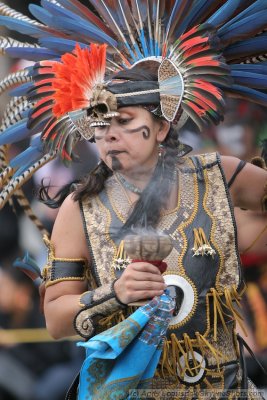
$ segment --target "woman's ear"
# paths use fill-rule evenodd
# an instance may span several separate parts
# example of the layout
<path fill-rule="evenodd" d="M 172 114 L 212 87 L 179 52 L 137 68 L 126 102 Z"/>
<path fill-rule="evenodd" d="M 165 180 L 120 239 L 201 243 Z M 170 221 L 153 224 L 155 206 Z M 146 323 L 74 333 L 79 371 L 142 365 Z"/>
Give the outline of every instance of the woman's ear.
<path fill-rule="evenodd" d="M 159 129 L 157 134 L 157 138 L 158 142 L 162 142 L 164 141 L 166 137 L 169 132 L 170 128 L 170 122 L 167 121 L 162 119 L 162 120 L 159 121 Z"/>

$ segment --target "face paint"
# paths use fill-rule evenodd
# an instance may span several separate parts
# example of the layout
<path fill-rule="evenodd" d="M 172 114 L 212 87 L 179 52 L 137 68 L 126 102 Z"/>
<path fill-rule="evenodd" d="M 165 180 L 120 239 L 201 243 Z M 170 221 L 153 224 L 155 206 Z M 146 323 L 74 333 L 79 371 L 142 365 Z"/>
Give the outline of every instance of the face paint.
<path fill-rule="evenodd" d="M 132 134 L 142 132 L 144 140 L 145 139 L 149 139 L 151 132 L 149 127 L 145 125 L 142 126 L 135 129 L 124 129 L 124 133 L 128 134 Z"/>
<path fill-rule="evenodd" d="M 117 157 L 116 156 L 112 156 L 112 162 L 111 167 L 113 171 L 118 171 L 122 169 L 123 168 L 121 163 Z"/>
<path fill-rule="evenodd" d="M 116 129 L 116 133 L 129 134 L 142 133 L 144 139 L 147 140 L 149 139 L 151 135 L 151 131 L 149 127 L 145 125 L 143 125 L 139 127 L 134 129 L 128 129 L 122 126 L 118 126 L 114 129 Z M 106 133 L 107 133 L 108 127 L 104 127 L 102 128 L 97 128 L 97 130 L 94 137 L 96 139 L 94 140 L 99 140 L 103 139 Z"/>
<path fill-rule="evenodd" d="M 158 135 L 161 135 L 161 130 L 159 123 L 153 119 L 148 111 L 140 107 L 130 107 L 121 110 L 120 116 L 112 118 L 111 122 L 109 126 L 104 125 L 95 127 L 95 136 L 97 148 L 100 156 L 110 169 L 121 173 L 133 171 L 137 173 L 146 169 L 150 170 L 154 168 L 158 158 L 158 146 L 159 140 Z"/>

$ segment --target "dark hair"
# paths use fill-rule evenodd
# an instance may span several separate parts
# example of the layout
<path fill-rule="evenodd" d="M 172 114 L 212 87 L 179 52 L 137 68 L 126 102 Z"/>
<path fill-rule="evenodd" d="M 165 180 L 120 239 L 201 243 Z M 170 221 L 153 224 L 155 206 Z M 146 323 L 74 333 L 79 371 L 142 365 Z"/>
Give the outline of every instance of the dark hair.
<path fill-rule="evenodd" d="M 107 178 L 112 175 L 112 171 L 108 167 L 102 160 L 92 171 L 81 180 L 77 180 L 65 185 L 57 192 L 55 196 L 51 198 L 49 194 L 50 185 L 44 185 L 44 180 L 42 180 L 41 185 L 38 191 L 38 197 L 41 202 L 45 204 L 49 207 L 54 209 L 60 207 L 63 202 L 67 196 L 71 193 L 73 193 L 73 200 L 78 201 L 88 196 L 100 193 L 103 189 Z"/>

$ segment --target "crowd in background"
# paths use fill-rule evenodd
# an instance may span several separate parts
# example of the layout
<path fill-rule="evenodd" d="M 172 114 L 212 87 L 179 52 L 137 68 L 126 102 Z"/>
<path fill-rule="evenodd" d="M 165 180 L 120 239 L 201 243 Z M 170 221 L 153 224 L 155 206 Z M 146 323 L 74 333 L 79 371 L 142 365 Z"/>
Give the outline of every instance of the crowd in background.
<path fill-rule="evenodd" d="M 24 252 L 28 250 L 41 268 L 46 264 L 46 250 L 37 228 L 18 210 L 16 216 L 10 206 L 6 206 L 0 213 L 0 400 L 63 400 L 67 389 L 81 365 L 84 353 L 75 345 L 75 341 L 56 341 L 38 338 L 38 334 L 45 326 L 44 318 L 39 308 L 38 282 L 33 282 L 20 271 L 13 267 L 14 260 L 18 257 L 23 257 Z M 243 301 L 245 325 L 248 335 L 246 339 L 256 356 L 267 370 L 267 230 L 263 231 L 267 223 L 267 217 L 243 210 L 235 210 L 237 222 L 239 246 L 247 288 Z M 222 154 L 235 156 L 247 161 L 260 154 L 261 143 L 267 140 L 267 111 L 260 107 L 236 100 L 227 104 L 228 110 L 224 123 L 200 135 L 193 123 L 186 124 L 181 133 L 181 141 L 191 145 L 195 153 L 202 153 L 208 151 L 218 151 Z M 69 169 L 59 162 L 55 161 L 42 168 L 31 182 L 26 185 L 26 193 L 35 212 L 39 216 L 47 230 L 51 231 L 57 210 L 52 210 L 38 203 L 36 196 L 41 179 L 46 179 L 55 192 L 64 184 L 74 179 L 81 177 L 97 163 L 98 158 L 93 144 L 83 143 L 76 147 L 80 160 Z M 258 387 L 267 387 L 267 378 L 252 356 L 248 352 L 247 359 L 249 375 Z M 9 61 L 1 57 L 1 79 L 9 71 L 14 71 L 24 65 L 21 60 Z M 27 11 L 27 1 L 13 1 L 5 2 L 24 13 Z M 8 340 L 14 332 L 27 328 L 26 334 L 17 341 Z M 26 143 L 13 146 L 10 150 L 11 157 L 18 153 Z M 0 100 L 0 115 L 2 116 L 8 97 L 3 95 Z"/>

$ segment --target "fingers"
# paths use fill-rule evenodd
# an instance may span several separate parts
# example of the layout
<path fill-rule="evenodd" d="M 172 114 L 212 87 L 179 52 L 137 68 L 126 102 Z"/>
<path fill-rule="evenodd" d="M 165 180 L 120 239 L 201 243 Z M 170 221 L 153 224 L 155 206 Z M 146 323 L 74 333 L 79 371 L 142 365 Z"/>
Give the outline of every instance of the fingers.
<path fill-rule="evenodd" d="M 156 296 L 161 295 L 166 287 L 164 280 L 158 268 L 151 264 L 142 262 L 138 262 L 129 265 L 120 278 L 114 285 L 114 289 L 117 296 L 120 301 L 126 304 L 136 301 L 146 299 L 150 299 Z"/>
<path fill-rule="evenodd" d="M 135 271 L 137 272 L 127 274 L 129 278 L 130 277 L 135 281 L 140 281 L 157 282 L 164 283 L 164 280 L 162 276 L 157 274 L 143 272 Z"/>
<path fill-rule="evenodd" d="M 158 267 L 157 267 L 152 264 L 141 262 L 137 262 L 127 266 L 127 271 L 132 270 L 142 272 L 147 272 L 152 274 L 161 276 L 161 273 Z"/>

